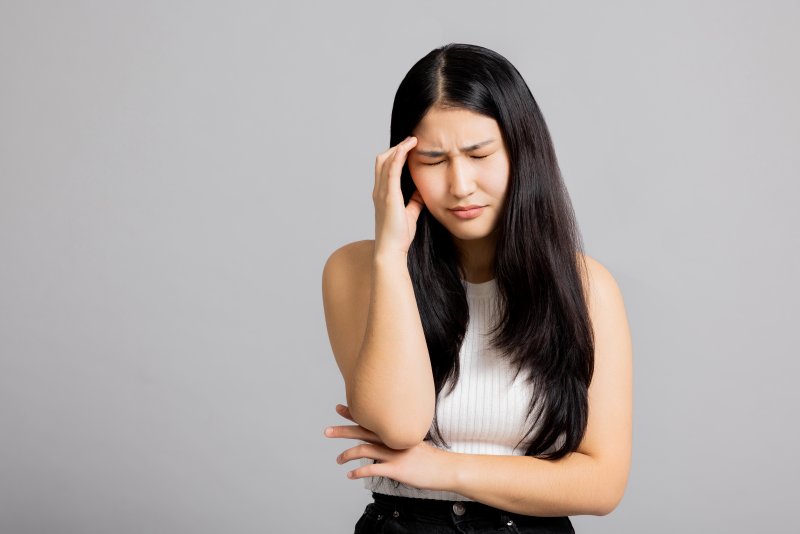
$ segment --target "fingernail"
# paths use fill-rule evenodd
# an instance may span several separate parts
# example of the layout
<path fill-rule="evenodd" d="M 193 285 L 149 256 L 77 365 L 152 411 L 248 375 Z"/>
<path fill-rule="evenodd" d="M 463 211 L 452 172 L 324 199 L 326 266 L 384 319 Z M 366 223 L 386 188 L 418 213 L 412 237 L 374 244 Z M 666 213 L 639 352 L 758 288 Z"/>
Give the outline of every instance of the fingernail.
<path fill-rule="evenodd" d="M 332 427 L 326 427 L 324 430 L 324 435 L 329 436 L 331 435 L 332 431 Z"/>

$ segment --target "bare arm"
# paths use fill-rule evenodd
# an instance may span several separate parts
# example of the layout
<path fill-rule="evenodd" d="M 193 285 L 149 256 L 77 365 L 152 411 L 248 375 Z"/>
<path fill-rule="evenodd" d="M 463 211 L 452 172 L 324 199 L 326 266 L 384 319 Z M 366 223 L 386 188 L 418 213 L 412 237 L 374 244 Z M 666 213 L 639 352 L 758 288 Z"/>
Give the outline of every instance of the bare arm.
<path fill-rule="evenodd" d="M 542 516 L 583 515 L 605 515 L 613 509 L 621 496 L 617 492 L 618 483 L 608 483 L 619 478 L 606 476 L 601 463 L 589 456 L 575 452 L 556 461 L 526 456 L 494 455 L 451 453 L 452 466 L 449 470 L 454 476 L 447 489 L 483 503 L 519 514 Z"/>
<path fill-rule="evenodd" d="M 590 306 L 595 336 L 595 371 L 589 390 L 589 420 L 584 438 L 576 451 L 558 460 L 548 460 L 525 456 L 491 455 L 448 453 L 445 471 L 445 488 L 480 502 L 525 515 L 552 516 L 589 514 L 606 515 L 615 508 L 623 496 L 630 467 L 632 443 L 632 351 L 630 335 L 621 293 L 609 272 L 596 261 L 589 258 L 594 286 Z"/>
<path fill-rule="evenodd" d="M 387 446 L 400 449 L 414 446 L 423 440 L 432 423 L 435 392 L 431 364 L 410 276 L 407 269 L 405 257 L 376 257 L 373 263 L 370 307 L 365 335 L 347 396 L 348 404 L 356 421 L 367 428 L 379 428 Z"/>
<path fill-rule="evenodd" d="M 347 404 L 354 419 L 358 424 L 376 433 L 387 446 L 394 449 L 405 449 L 415 446 L 423 440 L 432 423 L 435 394 L 431 364 L 405 256 L 372 256 L 368 310 L 366 318 L 362 318 L 364 303 L 354 298 L 356 285 L 363 282 L 363 273 L 353 269 L 353 260 L 342 254 L 334 253 L 326 264 L 323 274 L 323 292 L 328 330 L 334 352 L 345 382 Z"/>

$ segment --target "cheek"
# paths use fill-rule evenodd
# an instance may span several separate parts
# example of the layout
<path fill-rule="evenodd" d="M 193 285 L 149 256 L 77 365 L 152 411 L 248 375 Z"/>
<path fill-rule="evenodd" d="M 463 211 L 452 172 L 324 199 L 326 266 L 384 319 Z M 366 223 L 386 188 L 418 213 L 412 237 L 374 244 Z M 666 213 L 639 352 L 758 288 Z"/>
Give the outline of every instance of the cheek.
<path fill-rule="evenodd" d="M 417 188 L 417 191 L 422 198 L 424 202 L 429 209 L 435 204 L 436 195 L 432 193 L 429 189 L 424 186 Z"/>
<path fill-rule="evenodd" d="M 507 191 L 509 183 L 509 168 L 498 168 L 493 174 L 489 186 L 496 197 L 503 197 Z"/>
<path fill-rule="evenodd" d="M 418 176 L 415 178 L 412 174 L 412 180 L 416 189 L 424 199 L 432 199 L 437 196 L 435 184 L 431 180 L 427 180 L 423 177 Z"/>

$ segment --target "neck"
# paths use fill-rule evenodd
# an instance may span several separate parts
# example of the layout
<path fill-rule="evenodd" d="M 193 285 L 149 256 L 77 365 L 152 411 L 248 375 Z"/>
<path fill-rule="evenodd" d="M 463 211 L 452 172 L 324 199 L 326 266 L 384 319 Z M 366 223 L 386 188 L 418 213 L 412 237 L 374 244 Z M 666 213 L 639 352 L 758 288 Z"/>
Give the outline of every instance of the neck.
<path fill-rule="evenodd" d="M 487 238 L 465 241 L 455 240 L 459 253 L 460 263 L 463 279 L 471 283 L 482 283 L 490 280 L 495 277 L 493 266 L 495 245 L 494 241 L 489 239 Z"/>

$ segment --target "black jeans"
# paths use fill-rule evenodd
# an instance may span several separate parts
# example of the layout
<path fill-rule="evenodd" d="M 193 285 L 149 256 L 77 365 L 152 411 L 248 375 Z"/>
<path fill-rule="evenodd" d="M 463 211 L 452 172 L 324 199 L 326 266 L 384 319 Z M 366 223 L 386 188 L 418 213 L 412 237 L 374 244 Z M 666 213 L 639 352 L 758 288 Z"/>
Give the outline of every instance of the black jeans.
<path fill-rule="evenodd" d="M 373 502 L 368 504 L 355 526 L 354 534 L 469 534 L 476 533 L 549 534 L 575 534 L 571 522 L 567 516 L 553 517 L 530 516 L 509 512 L 474 501 L 452 501 L 414 498 L 394 496 L 372 492 Z"/>

